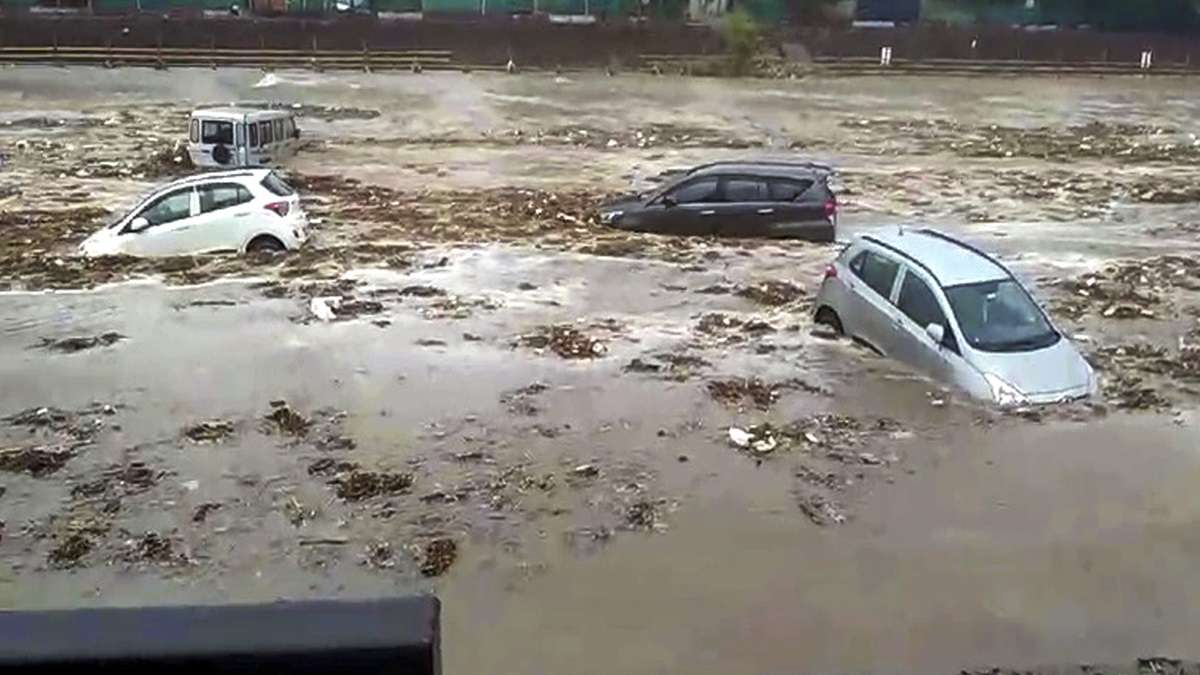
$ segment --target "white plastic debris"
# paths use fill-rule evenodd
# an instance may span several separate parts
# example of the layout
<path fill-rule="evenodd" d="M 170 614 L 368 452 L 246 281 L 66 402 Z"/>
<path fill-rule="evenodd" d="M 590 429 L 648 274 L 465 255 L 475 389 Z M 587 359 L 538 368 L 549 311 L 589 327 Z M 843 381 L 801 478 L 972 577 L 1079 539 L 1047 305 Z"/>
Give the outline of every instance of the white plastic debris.
<path fill-rule="evenodd" d="M 335 317 L 334 311 L 340 304 L 340 298 L 336 297 L 314 297 L 310 302 L 310 310 L 315 317 L 322 321 L 332 321 Z"/>
<path fill-rule="evenodd" d="M 273 73 L 267 73 L 257 82 L 252 86 L 255 88 L 262 88 L 277 86 L 280 82 L 279 78 Z"/>
<path fill-rule="evenodd" d="M 730 441 L 736 446 L 744 448 L 749 447 L 753 436 L 745 430 L 735 427 L 730 427 L 728 431 Z"/>
<path fill-rule="evenodd" d="M 768 436 L 765 438 L 753 441 L 752 448 L 755 452 L 764 454 L 773 451 L 777 446 L 777 440 L 772 436 Z"/>

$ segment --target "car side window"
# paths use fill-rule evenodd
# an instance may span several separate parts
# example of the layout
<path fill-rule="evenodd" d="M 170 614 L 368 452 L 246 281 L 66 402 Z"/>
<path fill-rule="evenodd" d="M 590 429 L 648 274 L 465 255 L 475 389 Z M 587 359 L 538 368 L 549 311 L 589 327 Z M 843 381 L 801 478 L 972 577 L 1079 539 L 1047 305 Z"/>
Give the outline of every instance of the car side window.
<path fill-rule="evenodd" d="M 702 178 L 681 186 L 669 193 L 677 204 L 700 203 L 716 201 L 717 185 L 717 178 Z"/>
<path fill-rule="evenodd" d="M 207 213 L 227 208 L 251 201 L 253 197 L 246 188 L 235 183 L 219 183 L 203 186 L 198 189 L 201 213 Z"/>
<path fill-rule="evenodd" d="M 900 268 L 899 263 L 873 251 L 865 251 L 861 271 L 856 270 L 856 274 L 863 280 L 865 284 L 874 290 L 885 299 L 889 299 L 895 280 Z"/>
<path fill-rule="evenodd" d="M 138 217 L 145 217 L 151 227 L 173 222 L 190 216 L 192 188 L 188 187 L 165 195 L 159 198 L 142 210 Z"/>
<path fill-rule="evenodd" d="M 770 192 L 770 200 L 780 202 L 792 202 L 797 200 L 812 187 L 813 181 L 809 180 L 805 181 L 788 179 L 773 179 L 769 182 Z"/>
<path fill-rule="evenodd" d="M 897 305 L 902 312 L 922 329 L 931 324 L 941 325 L 945 329 L 942 344 L 954 352 L 959 353 L 957 341 L 938 300 L 931 288 L 919 276 L 907 271 L 902 282 Z"/>
<path fill-rule="evenodd" d="M 724 184 L 724 201 L 732 203 L 768 201 L 768 191 L 766 182 L 753 178 L 727 178 Z"/>
<path fill-rule="evenodd" d="M 902 283 L 897 305 L 902 312 L 922 329 L 930 324 L 937 324 L 945 326 L 945 316 L 937 299 L 930 287 L 920 278 L 911 272 L 906 272 Z"/>

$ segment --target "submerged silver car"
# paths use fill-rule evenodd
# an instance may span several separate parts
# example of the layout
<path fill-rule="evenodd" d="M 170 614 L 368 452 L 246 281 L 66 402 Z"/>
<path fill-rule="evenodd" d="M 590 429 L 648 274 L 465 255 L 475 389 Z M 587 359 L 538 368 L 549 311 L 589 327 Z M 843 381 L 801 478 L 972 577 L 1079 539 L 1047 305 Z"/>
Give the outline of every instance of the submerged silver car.
<path fill-rule="evenodd" d="M 816 304 L 815 319 L 887 356 L 903 361 L 932 377 L 957 386 L 976 398 L 992 401 L 1003 407 L 1062 402 L 1086 397 L 1096 392 L 1097 380 L 1092 368 L 1063 334 L 1058 331 L 1021 283 L 998 261 L 972 246 L 935 230 L 900 228 L 858 237 L 828 268 Z"/>

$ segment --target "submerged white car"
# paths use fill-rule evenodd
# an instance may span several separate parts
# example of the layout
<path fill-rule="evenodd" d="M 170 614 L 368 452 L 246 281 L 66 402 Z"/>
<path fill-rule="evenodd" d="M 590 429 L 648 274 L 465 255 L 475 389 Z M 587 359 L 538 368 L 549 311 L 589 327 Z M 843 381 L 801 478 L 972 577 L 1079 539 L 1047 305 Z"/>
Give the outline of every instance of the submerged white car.
<path fill-rule="evenodd" d="M 860 236 L 830 265 L 817 298 L 815 320 L 868 345 L 873 350 L 906 363 L 939 380 L 958 386 L 973 396 L 1005 407 L 1070 401 L 1096 394 L 1098 384 L 1094 371 L 1068 338 L 1058 330 L 1025 288 L 999 261 L 966 243 L 931 229 L 897 229 Z"/>
<path fill-rule="evenodd" d="M 295 191 L 270 169 L 242 169 L 244 170 L 200 174 L 172 182 L 153 191 L 126 214 L 85 240 L 79 249 L 86 256 L 118 255 L 153 256 L 184 255 L 222 251 L 251 252 L 292 250 L 302 245 L 307 239 L 307 220 Z"/>

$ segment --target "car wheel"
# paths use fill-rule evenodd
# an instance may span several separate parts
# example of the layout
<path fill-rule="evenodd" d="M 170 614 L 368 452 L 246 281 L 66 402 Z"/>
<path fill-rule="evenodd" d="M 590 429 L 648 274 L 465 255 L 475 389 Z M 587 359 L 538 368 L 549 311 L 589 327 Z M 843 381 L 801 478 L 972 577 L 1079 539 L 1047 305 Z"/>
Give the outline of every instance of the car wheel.
<path fill-rule="evenodd" d="M 252 240 L 246 247 L 247 253 L 255 254 L 262 253 L 279 253 L 285 251 L 286 247 L 277 238 L 267 235 L 260 235 Z"/>
<path fill-rule="evenodd" d="M 816 312 L 815 321 L 818 324 L 828 326 L 839 336 L 844 335 L 844 329 L 839 317 L 833 309 L 827 306 L 823 306 Z"/>

